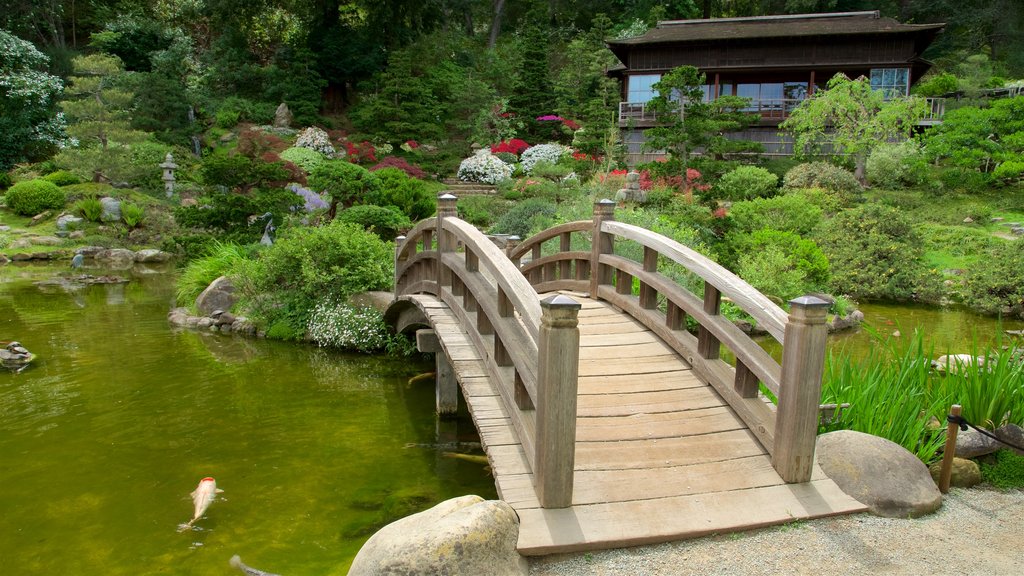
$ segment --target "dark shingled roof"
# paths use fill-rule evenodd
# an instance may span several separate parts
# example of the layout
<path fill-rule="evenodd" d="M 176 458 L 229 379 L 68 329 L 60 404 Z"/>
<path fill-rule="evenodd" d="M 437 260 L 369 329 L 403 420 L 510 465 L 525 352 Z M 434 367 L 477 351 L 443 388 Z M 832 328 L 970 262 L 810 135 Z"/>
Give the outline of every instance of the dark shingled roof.
<path fill-rule="evenodd" d="M 783 16 L 667 21 L 659 22 L 657 27 L 638 37 L 621 40 L 608 40 L 607 44 L 612 48 L 635 45 L 787 37 L 906 33 L 929 32 L 936 33 L 945 24 L 902 24 L 891 18 L 882 17 L 876 12 L 861 12 Z"/>

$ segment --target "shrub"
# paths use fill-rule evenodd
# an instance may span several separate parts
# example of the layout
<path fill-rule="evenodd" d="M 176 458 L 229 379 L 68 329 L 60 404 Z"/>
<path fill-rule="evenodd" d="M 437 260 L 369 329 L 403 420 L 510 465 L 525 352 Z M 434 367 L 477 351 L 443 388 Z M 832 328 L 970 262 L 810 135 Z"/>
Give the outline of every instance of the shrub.
<path fill-rule="evenodd" d="M 556 165 L 563 157 L 571 152 L 569 148 L 560 144 L 549 143 L 547 144 L 540 144 L 529 148 L 521 153 L 521 166 L 523 171 L 528 174 L 531 174 L 534 167 L 538 162 L 545 161 Z"/>
<path fill-rule="evenodd" d="M 387 348 L 393 337 L 381 313 L 373 308 L 356 307 L 346 304 L 320 302 L 312 309 L 307 331 L 311 339 L 319 345 L 365 352 L 374 352 Z"/>
<path fill-rule="evenodd" d="M 328 160 L 318 166 L 310 175 L 308 179 L 308 184 L 311 189 L 330 195 L 332 213 L 338 204 L 347 207 L 359 202 L 367 196 L 379 191 L 381 185 L 379 177 L 362 167 L 343 160 Z"/>
<path fill-rule="evenodd" d="M 843 207 L 843 200 L 839 194 L 834 192 L 819 188 L 798 188 L 788 190 L 783 197 L 789 196 L 821 209 L 822 213 L 826 215 L 832 215 L 838 213 Z"/>
<path fill-rule="evenodd" d="M 372 205 L 358 205 L 349 208 L 339 213 L 335 219 L 338 221 L 358 224 L 368 231 L 373 232 L 383 240 L 390 241 L 396 237 L 400 231 L 411 228 L 411 220 L 397 208 L 392 206 L 387 207 Z"/>
<path fill-rule="evenodd" d="M 516 155 L 509 152 L 494 152 L 494 156 L 498 158 L 507 164 L 513 166 L 518 163 L 519 159 Z"/>
<path fill-rule="evenodd" d="M 325 156 L 321 153 L 310 148 L 302 147 L 289 147 L 278 154 L 282 160 L 294 163 L 307 173 L 311 173 L 321 164 L 326 160 Z"/>
<path fill-rule="evenodd" d="M 145 212 L 143 208 L 137 204 L 126 202 L 122 202 L 121 206 L 122 220 L 129 229 L 134 229 L 141 225 L 145 218 Z"/>
<path fill-rule="evenodd" d="M 491 233 L 516 235 L 524 239 L 528 237 L 532 231 L 541 229 L 545 223 L 557 214 L 557 207 L 552 203 L 542 199 L 528 199 L 518 204 L 497 220 L 492 229 Z"/>
<path fill-rule="evenodd" d="M 13 183 L 13 179 L 9 173 L 5 171 L 0 171 L 0 190 L 4 190 L 10 187 Z"/>
<path fill-rule="evenodd" d="M 487 229 L 498 219 L 508 212 L 513 205 L 503 198 L 494 196 L 472 195 L 459 199 L 457 206 L 458 215 L 462 219 L 482 229 Z"/>
<path fill-rule="evenodd" d="M 223 186 L 245 192 L 254 187 L 285 183 L 290 179 L 290 175 L 286 168 L 280 163 L 270 163 L 259 160 L 252 160 L 240 154 L 231 155 L 215 155 L 205 158 L 199 170 L 203 183 L 210 186 Z"/>
<path fill-rule="evenodd" d="M 713 188 L 717 197 L 729 200 L 745 200 L 756 198 L 768 197 L 774 195 L 778 187 L 778 176 L 763 168 L 752 166 L 741 166 L 723 175 Z"/>
<path fill-rule="evenodd" d="M 427 179 L 427 173 L 419 167 L 409 163 L 406 159 L 395 156 L 389 156 L 369 169 L 373 172 L 387 168 L 394 168 L 400 170 L 410 177 L 418 179 Z"/>
<path fill-rule="evenodd" d="M 219 231 L 220 239 L 245 244 L 259 240 L 263 232 L 265 220 L 251 221 L 251 217 L 271 213 L 275 222 L 280 222 L 283 214 L 291 212 L 299 203 L 299 198 L 291 191 L 282 188 L 258 189 L 252 196 L 230 192 L 213 192 L 199 199 L 199 205 L 177 207 L 174 211 L 174 218 L 180 227 Z M 186 240 L 190 245 L 195 240 Z"/>
<path fill-rule="evenodd" d="M 965 280 L 964 303 L 975 309 L 987 314 L 1013 314 L 1024 317 L 1024 253 L 1019 240 L 999 242 L 984 252 L 975 264 L 968 270 Z"/>
<path fill-rule="evenodd" d="M 924 182 L 927 177 L 929 168 L 920 146 L 915 140 L 907 140 L 898 144 L 888 143 L 877 146 L 868 157 L 866 164 L 866 175 L 868 182 L 874 186 L 893 189 L 904 186 L 915 186 Z"/>
<path fill-rule="evenodd" d="M 215 114 L 215 123 L 219 128 L 229 129 L 243 121 L 258 123 L 267 123 L 273 119 L 275 109 L 272 104 L 252 101 L 244 98 L 231 96 L 225 99 L 219 105 Z"/>
<path fill-rule="evenodd" d="M 315 127 L 309 127 L 300 132 L 297 136 L 294 145 L 295 147 L 306 148 L 316 151 L 329 158 L 333 157 L 336 153 L 334 146 L 331 144 L 329 135 L 322 129 Z"/>
<path fill-rule="evenodd" d="M 191 260 L 178 278 L 176 284 L 176 300 L 179 305 L 191 306 L 202 291 L 206 289 L 215 279 L 221 276 L 229 275 L 239 262 L 247 260 L 249 255 L 246 249 L 237 244 L 229 242 L 222 242 L 214 239 L 207 245 L 202 257 Z"/>
<path fill-rule="evenodd" d="M 279 153 L 287 148 L 287 144 L 279 137 L 273 134 L 257 129 L 248 129 L 243 131 L 239 134 L 236 149 L 238 153 L 253 159 L 259 158 L 267 153 Z"/>
<path fill-rule="evenodd" d="M 994 171 L 992 175 L 994 179 L 1005 182 L 1014 181 L 1018 181 L 1024 177 L 1024 161 L 1008 160 L 999 164 Z"/>
<path fill-rule="evenodd" d="M 91 198 L 85 198 L 75 203 L 73 210 L 81 215 L 86 220 L 92 222 L 99 222 L 102 214 L 102 202 L 97 198 L 93 197 Z"/>
<path fill-rule="evenodd" d="M 784 188 L 820 188 L 846 195 L 850 195 L 860 192 L 861 186 L 853 174 L 847 170 L 827 162 L 810 162 L 796 166 L 787 172 L 784 181 Z"/>
<path fill-rule="evenodd" d="M 528 143 L 520 139 L 514 138 L 507 141 L 503 140 L 496 144 L 490 146 L 491 152 L 496 155 L 500 153 L 512 154 L 512 155 L 517 157 L 530 147 Z"/>
<path fill-rule="evenodd" d="M 37 179 L 17 183 L 10 187 L 5 194 L 5 201 L 8 208 L 17 214 L 25 216 L 34 216 L 48 209 L 62 209 L 66 201 L 65 192 L 54 183 Z"/>
<path fill-rule="evenodd" d="M 736 273 L 752 286 L 781 305 L 791 299 L 807 292 L 807 284 L 806 276 L 801 270 L 797 269 L 778 246 L 768 246 L 757 252 L 744 253 L 740 256 Z"/>
<path fill-rule="evenodd" d="M 78 184 L 82 183 L 82 179 L 77 175 L 72 172 L 64 170 L 58 170 L 43 177 L 42 179 L 55 184 L 61 187 Z"/>
<path fill-rule="evenodd" d="M 762 229 L 768 229 L 793 232 L 802 235 L 810 234 L 822 220 L 822 209 L 797 195 L 784 195 L 771 198 L 762 198 L 734 203 L 729 212 L 729 216 L 736 230 L 745 233 L 755 232 Z"/>
<path fill-rule="evenodd" d="M 437 194 L 440 189 L 440 185 L 412 177 L 397 168 L 383 168 L 373 173 L 379 181 L 379 186 L 370 189 L 363 197 L 362 203 L 386 207 L 390 206 L 396 207 L 412 221 L 416 221 L 431 216 L 435 211 Z"/>
<path fill-rule="evenodd" d="M 297 184 L 292 184 L 287 189 L 293 192 L 303 200 L 302 210 L 307 213 L 311 213 L 315 211 L 327 209 L 328 205 L 319 194 L 312 190 L 303 187 Z"/>
<path fill-rule="evenodd" d="M 459 166 L 457 175 L 460 180 L 471 182 L 479 182 L 493 185 L 512 178 L 512 167 L 490 153 L 488 149 L 481 149 L 472 156 L 462 161 Z"/>
<path fill-rule="evenodd" d="M 829 279 L 829 262 L 818 246 L 812 241 L 792 232 L 765 229 L 743 237 L 736 243 L 740 246 L 739 275 L 756 287 L 768 294 L 777 296 L 784 301 L 809 292 L 823 290 Z M 777 270 L 780 275 L 788 278 L 772 279 L 773 270 Z"/>

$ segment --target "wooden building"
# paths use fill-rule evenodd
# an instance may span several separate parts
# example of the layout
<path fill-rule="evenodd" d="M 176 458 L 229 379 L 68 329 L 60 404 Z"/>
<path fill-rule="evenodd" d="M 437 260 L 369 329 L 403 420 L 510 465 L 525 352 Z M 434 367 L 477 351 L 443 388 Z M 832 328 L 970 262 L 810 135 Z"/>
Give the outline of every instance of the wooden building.
<path fill-rule="evenodd" d="M 623 93 L 618 117 L 631 164 L 649 159 L 651 154 L 643 152 L 644 129 L 656 123 L 645 104 L 657 94 L 652 87 L 668 70 L 685 65 L 695 66 L 707 76 L 704 91 L 709 100 L 724 94 L 750 98 L 749 112 L 760 114 L 761 122 L 735 137 L 762 142 L 768 155 L 791 155 L 793 146 L 778 134 L 777 126 L 801 102 L 840 71 L 850 77 L 868 76 L 873 87 L 892 97 L 907 96 L 910 86 L 928 70 L 931 64 L 920 57 L 944 24 L 902 24 L 875 11 L 858 12 L 689 20 L 663 21 L 640 37 L 606 42 L 623 65 L 610 73 L 622 79 Z M 926 123 L 936 123 L 942 112 L 941 100 L 931 99 L 932 110 Z"/>

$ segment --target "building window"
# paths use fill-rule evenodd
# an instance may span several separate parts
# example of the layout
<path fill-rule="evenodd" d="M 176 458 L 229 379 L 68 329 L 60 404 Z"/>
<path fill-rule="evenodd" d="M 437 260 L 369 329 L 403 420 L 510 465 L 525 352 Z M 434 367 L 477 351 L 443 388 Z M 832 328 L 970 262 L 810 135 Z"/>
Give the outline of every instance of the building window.
<path fill-rule="evenodd" d="M 872 89 L 882 91 L 886 99 L 907 95 L 909 86 L 909 69 L 905 68 L 891 68 L 879 69 L 871 69 L 870 77 L 870 81 Z"/>
<path fill-rule="evenodd" d="M 632 75 L 628 76 L 628 87 L 627 102 L 634 103 L 644 103 L 648 102 L 657 95 L 657 91 L 653 89 L 653 85 L 661 80 L 661 75 L 656 74 L 650 75 Z"/>

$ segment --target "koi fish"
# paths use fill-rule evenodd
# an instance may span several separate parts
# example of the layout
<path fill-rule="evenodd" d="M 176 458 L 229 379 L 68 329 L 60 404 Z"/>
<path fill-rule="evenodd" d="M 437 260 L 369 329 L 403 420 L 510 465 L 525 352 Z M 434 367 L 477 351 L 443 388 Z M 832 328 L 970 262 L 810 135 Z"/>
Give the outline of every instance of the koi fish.
<path fill-rule="evenodd" d="M 179 526 L 179 532 L 192 528 L 193 524 L 204 515 L 206 511 L 215 498 L 216 494 L 224 492 L 217 488 L 215 479 L 211 477 L 205 477 L 199 483 L 196 489 L 190 494 L 194 504 L 194 515 L 192 519 L 186 523 Z"/>
<path fill-rule="evenodd" d="M 242 562 L 239 555 L 233 555 L 229 562 L 231 566 L 237 568 L 248 576 L 278 576 L 278 575 L 256 569 L 246 565 Z"/>

